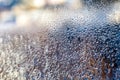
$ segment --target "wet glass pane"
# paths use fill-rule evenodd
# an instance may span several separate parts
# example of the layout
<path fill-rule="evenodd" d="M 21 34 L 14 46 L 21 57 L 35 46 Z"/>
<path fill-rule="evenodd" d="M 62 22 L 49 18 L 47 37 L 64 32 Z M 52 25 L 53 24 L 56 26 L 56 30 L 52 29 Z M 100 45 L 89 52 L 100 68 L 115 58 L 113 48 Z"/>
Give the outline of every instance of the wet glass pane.
<path fill-rule="evenodd" d="M 0 80 L 120 80 L 120 0 L 0 0 Z"/>

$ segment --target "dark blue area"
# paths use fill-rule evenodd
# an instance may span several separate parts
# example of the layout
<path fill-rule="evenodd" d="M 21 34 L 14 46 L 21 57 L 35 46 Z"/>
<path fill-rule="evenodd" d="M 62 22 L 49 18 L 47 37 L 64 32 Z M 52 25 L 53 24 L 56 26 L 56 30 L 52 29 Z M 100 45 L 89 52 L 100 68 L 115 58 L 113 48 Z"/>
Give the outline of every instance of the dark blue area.
<path fill-rule="evenodd" d="M 11 0 L 11 1 L 8 5 L 6 0 L 6 2 L 2 2 L 1 0 L 0 5 L 0 10 L 10 9 L 21 1 L 22 0 Z"/>

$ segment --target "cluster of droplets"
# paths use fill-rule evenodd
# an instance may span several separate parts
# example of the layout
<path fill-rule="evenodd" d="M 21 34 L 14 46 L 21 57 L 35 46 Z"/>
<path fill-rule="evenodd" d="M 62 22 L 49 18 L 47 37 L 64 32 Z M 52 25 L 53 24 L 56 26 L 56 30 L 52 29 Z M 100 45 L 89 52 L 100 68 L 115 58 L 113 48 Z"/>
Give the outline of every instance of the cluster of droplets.
<path fill-rule="evenodd" d="M 87 80 L 85 79 L 92 80 L 106 80 L 112 79 L 119 80 L 120 76 L 120 68 L 119 70 L 120 62 L 120 46 L 120 26 L 118 25 L 106 25 L 98 27 L 99 26 L 87 27 L 82 27 L 79 25 L 73 23 L 67 22 L 63 23 L 63 25 L 58 29 L 51 32 L 48 30 L 29 31 L 25 32 L 26 31 L 11 32 L 1 33 L 0 40 L 0 71 L 0 79 L 3 80 L 10 80 L 8 79 L 17 80 L 69 80 L 80 80 L 78 79 Z"/>

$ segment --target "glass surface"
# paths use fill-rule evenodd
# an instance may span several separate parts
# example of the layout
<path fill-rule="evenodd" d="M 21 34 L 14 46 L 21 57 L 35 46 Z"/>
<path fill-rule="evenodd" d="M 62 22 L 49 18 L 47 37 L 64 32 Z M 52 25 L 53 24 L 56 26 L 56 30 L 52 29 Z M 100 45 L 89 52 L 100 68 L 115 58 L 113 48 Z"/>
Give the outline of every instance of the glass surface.
<path fill-rule="evenodd" d="M 120 0 L 0 0 L 0 80 L 120 80 Z"/>

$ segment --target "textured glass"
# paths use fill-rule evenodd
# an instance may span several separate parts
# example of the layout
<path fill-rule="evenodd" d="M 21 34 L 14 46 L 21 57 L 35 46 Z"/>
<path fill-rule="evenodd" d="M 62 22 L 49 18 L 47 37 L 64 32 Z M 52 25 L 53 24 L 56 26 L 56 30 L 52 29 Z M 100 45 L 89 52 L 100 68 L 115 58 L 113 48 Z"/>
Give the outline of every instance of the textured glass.
<path fill-rule="evenodd" d="M 0 80 L 120 80 L 120 0 L 0 0 Z"/>

